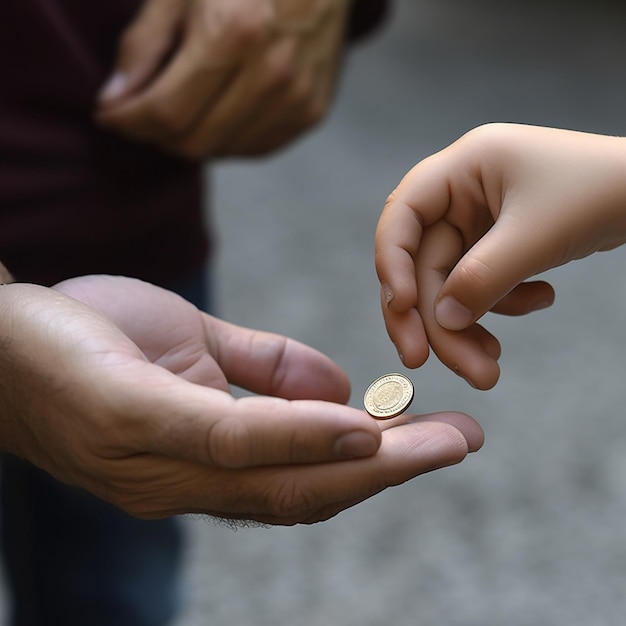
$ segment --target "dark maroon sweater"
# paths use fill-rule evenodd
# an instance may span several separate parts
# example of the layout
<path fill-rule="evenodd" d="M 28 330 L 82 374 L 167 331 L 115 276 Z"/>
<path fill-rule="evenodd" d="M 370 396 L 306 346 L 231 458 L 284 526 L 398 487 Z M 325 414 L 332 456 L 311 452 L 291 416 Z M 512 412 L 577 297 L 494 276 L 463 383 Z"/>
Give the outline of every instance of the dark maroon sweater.
<path fill-rule="evenodd" d="M 92 120 L 95 97 L 112 68 L 118 36 L 141 4 L 140 0 L 0 0 L 0 258 L 19 281 L 51 284 L 67 277 L 90 273 L 128 274 L 159 284 L 169 284 L 206 261 L 210 240 L 203 218 L 204 208 L 201 166 L 167 155 L 147 145 L 129 142 L 95 126 Z M 355 4 L 350 36 L 357 36 L 369 30 L 383 15 L 386 0 L 359 0 Z"/>

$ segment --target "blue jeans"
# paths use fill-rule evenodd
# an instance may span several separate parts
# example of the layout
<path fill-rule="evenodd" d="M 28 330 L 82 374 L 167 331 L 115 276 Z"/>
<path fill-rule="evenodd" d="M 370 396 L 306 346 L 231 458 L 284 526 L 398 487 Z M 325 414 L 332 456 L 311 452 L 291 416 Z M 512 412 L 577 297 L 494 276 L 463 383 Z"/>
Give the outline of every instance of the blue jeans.
<path fill-rule="evenodd" d="M 179 520 L 172 518 L 150 521 L 139 520 L 88 494 L 57 482 L 46 473 L 19 459 L 3 455 L 0 499 L 2 510 L 2 551 L 11 601 L 10 624 L 14 626 L 164 626 L 174 618 L 181 605 L 180 576 L 183 536 Z M 170 288 L 205 309 L 208 299 L 205 271 L 199 272 Z"/>

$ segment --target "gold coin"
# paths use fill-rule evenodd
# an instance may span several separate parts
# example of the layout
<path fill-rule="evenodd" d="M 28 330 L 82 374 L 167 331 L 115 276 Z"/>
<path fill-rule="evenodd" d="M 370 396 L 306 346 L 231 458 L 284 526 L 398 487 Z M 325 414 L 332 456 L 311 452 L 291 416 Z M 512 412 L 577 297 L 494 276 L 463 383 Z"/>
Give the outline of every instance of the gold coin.
<path fill-rule="evenodd" d="M 402 374 L 396 373 L 392 373 L 380 377 L 371 383 L 364 395 L 364 402 L 365 410 L 372 416 L 378 419 L 388 419 L 401 414 L 408 408 L 412 401 L 414 396 L 414 388 L 410 379 Z"/>

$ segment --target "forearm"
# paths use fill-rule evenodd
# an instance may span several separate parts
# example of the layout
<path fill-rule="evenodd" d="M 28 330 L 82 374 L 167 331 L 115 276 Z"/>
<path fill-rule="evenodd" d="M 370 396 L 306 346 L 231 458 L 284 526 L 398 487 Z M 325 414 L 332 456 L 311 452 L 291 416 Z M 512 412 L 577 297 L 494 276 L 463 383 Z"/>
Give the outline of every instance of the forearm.
<path fill-rule="evenodd" d="M 590 167 L 590 177 L 601 179 L 596 182 L 597 189 L 598 209 L 606 208 L 606 221 L 598 223 L 599 230 L 598 237 L 601 241 L 599 250 L 611 250 L 626 243 L 626 137 L 607 137 L 606 166 L 606 183 L 603 179 L 602 172 L 594 172 L 593 167 Z M 596 208 L 592 205 L 588 208 L 591 213 L 595 212 Z M 599 146 L 600 151 L 603 146 Z"/>

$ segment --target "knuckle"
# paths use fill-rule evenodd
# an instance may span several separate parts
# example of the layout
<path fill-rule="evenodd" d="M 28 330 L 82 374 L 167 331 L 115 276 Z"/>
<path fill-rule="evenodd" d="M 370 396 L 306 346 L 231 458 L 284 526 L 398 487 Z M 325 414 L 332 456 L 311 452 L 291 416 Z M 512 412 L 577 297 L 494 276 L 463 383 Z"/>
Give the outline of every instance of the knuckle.
<path fill-rule="evenodd" d="M 388 220 L 391 220 L 396 213 L 398 207 L 403 207 L 407 205 L 403 202 L 403 197 L 401 185 L 398 185 L 386 198 L 383 205 L 381 220 L 377 229 L 377 237 L 387 233 Z M 411 210 L 412 215 L 417 221 L 422 228 L 424 226 L 422 217 L 417 210 Z"/>
<path fill-rule="evenodd" d="M 499 123 L 488 123 L 480 125 L 470 130 L 462 137 L 461 142 L 471 150 L 476 151 L 481 154 L 486 158 L 491 154 L 496 155 L 496 159 L 500 157 L 502 151 L 506 151 L 509 140 L 514 137 L 515 129 L 511 124 Z"/>
<path fill-rule="evenodd" d="M 113 484 L 109 484 L 103 491 L 100 489 L 94 489 L 94 493 L 117 508 L 133 517 L 141 519 L 149 519 L 157 516 L 150 499 L 143 495 L 135 482 L 131 480 L 125 481 L 119 478 Z"/>
<path fill-rule="evenodd" d="M 169 107 L 166 101 L 161 101 L 161 99 L 157 99 L 150 104 L 145 111 L 145 116 L 147 123 L 158 135 L 172 137 L 181 135 L 187 127 L 187 119 L 183 116 L 178 114 Z"/>
<path fill-rule="evenodd" d="M 294 125 L 298 131 L 308 129 L 319 123 L 324 117 L 328 109 L 328 100 L 319 93 L 318 93 L 312 80 L 302 77 L 292 81 L 290 84 L 286 85 L 286 92 L 283 99 L 285 109 L 289 110 L 292 116 L 295 121 Z"/>
<path fill-rule="evenodd" d="M 398 191 L 397 186 L 387 197 L 384 203 L 383 209 L 385 209 L 396 202 L 398 194 Z"/>
<path fill-rule="evenodd" d="M 311 439 L 310 433 L 305 429 L 294 429 L 288 439 L 288 448 L 289 452 L 288 457 L 290 463 L 303 463 L 312 462 L 315 458 L 315 447 Z"/>
<path fill-rule="evenodd" d="M 243 467 L 249 464 L 251 457 L 251 443 L 248 429 L 241 421 L 233 418 L 222 418 L 214 423 L 209 430 L 207 437 L 206 448 L 209 458 L 215 465 L 226 468 L 236 468 Z"/>
<path fill-rule="evenodd" d="M 462 284 L 471 285 L 475 288 L 479 289 L 488 288 L 493 285 L 495 281 L 499 282 L 498 272 L 490 265 L 475 255 L 467 254 L 463 261 L 455 268 L 454 272 L 458 274 Z"/>
<path fill-rule="evenodd" d="M 293 42 L 289 41 L 287 42 L 282 42 L 276 47 L 270 50 L 264 57 L 261 64 L 259 75 L 263 77 L 263 86 L 266 93 L 272 93 L 278 91 L 284 91 L 291 88 L 298 82 L 299 74 L 297 67 L 297 48 Z M 301 79 L 303 83 L 306 87 L 306 81 Z"/>
<path fill-rule="evenodd" d="M 327 108 L 325 103 L 318 101 L 312 101 L 306 109 L 305 114 L 303 117 L 303 122 L 306 128 L 311 128 L 319 123 L 325 116 Z"/>
<path fill-rule="evenodd" d="M 270 13 L 259 3 L 252 3 L 247 11 L 238 10 L 236 6 L 232 6 L 232 10 L 227 11 L 218 22 L 218 28 L 223 44 L 228 50 L 241 51 L 257 45 L 265 39 L 270 31 Z M 215 20 L 211 25 L 211 30 L 215 31 Z"/>
<path fill-rule="evenodd" d="M 294 68 L 287 62 L 273 63 L 267 65 L 267 71 L 263 74 L 264 78 L 264 88 L 265 94 L 271 94 L 277 92 L 283 91 L 291 86 L 294 76 Z"/>
<path fill-rule="evenodd" d="M 179 500 L 181 493 L 178 483 L 171 485 L 170 480 L 166 481 L 153 477 L 147 478 L 144 467 L 134 475 L 131 464 L 123 463 L 122 471 L 117 471 L 103 488 L 101 484 L 93 490 L 94 494 L 135 518 L 148 520 L 160 518 L 180 512 Z"/>
<path fill-rule="evenodd" d="M 301 77 L 288 84 L 283 99 L 285 107 L 291 110 L 303 111 L 307 111 L 311 108 L 314 96 L 314 91 L 311 82 L 307 79 Z"/>
<path fill-rule="evenodd" d="M 267 509 L 269 514 L 288 523 L 295 523 L 312 515 L 316 508 L 316 499 L 313 493 L 302 485 L 294 476 L 287 476 L 282 481 L 269 495 L 267 499 Z"/>

